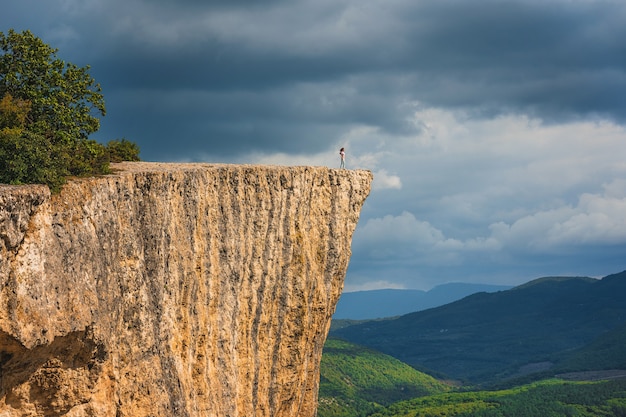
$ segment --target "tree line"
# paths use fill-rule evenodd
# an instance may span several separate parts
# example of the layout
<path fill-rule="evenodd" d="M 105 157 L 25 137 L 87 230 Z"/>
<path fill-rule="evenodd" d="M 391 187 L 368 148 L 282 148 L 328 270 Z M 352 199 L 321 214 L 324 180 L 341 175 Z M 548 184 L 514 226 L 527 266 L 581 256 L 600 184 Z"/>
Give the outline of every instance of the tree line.
<path fill-rule="evenodd" d="M 105 145 L 90 139 L 89 135 L 100 129 L 100 117 L 105 116 L 106 110 L 101 87 L 89 74 L 90 66 L 80 67 L 62 60 L 57 55 L 58 50 L 51 47 L 27 30 L 19 33 L 11 29 L 6 34 L 0 31 L 0 183 L 15 184 L 39 183 L 48 185 L 53 192 L 58 192 L 68 177 L 96 175 L 110 173 L 109 163 L 127 160 L 134 161 L 139 160 L 139 149 L 136 144 L 125 139 L 113 139 Z"/>
<path fill-rule="evenodd" d="M 458 392 L 423 397 L 397 403 L 367 416 L 374 417 L 525 417 L 529 416 L 558 417 L 576 416 L 581 417 L 616 416 L 626 416 L 626 380 L 614 380 L 595 382 L 568 382 L 560 380 L 546 380 L 506 390 L 494 391 Z"/>

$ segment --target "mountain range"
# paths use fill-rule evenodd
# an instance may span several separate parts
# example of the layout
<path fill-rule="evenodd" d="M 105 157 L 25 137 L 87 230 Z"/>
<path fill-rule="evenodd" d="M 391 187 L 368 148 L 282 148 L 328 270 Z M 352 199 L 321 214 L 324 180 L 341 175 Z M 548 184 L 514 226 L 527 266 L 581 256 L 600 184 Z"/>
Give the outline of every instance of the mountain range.
<path fill-rule="evenodd" d="M 626 348 L 623 343 L 626 338 L 626 271 L 599 279 L 584 277 L 544 277 L 508 290 L 491 293 L 477 293 L 445 305 L 404 315 L 393 319 L 368 321 L 344 327 L 336 326 L 330 335 L 382 352 L 438 377 L 455 379 L 465 384 L 488 385 L 521 378 L 534 373 L 550 373 L 598 369 L 609 369 L 626 365 Z"/>
<path fill-rule="evenodd" d="M 512 288 L 511 286 L 463 283 L 449 283 L 437 286 L 428 291 L 405 289 L 384 289 L 343 293 L 339 299 L 333 319 L 348 319 L 357 320 L 383 318 L 399 316 L 447 304 L 478 292 L 485 292 L 489 293 L 506 290 Z"/>

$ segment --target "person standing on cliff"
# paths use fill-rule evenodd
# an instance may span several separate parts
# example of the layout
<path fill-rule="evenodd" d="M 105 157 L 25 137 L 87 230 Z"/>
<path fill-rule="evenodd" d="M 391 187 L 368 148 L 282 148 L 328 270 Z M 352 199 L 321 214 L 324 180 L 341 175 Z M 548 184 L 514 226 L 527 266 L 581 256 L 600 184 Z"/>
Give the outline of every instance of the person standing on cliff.
<path fill-rule="evenodd" d="M 345 148 L 342 147 L 339 152 L 340 156 L 340 168 L 345 168 Z"/>

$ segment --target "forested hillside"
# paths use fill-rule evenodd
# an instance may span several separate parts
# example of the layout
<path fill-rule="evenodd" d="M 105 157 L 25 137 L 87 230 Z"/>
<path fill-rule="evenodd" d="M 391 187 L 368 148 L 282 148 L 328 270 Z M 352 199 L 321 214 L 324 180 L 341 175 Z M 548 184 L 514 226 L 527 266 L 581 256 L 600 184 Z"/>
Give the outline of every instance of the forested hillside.
<path fill-rule="evenodd" d="M 603 334 L 591 343 L 583 347 L 565 355 L 556 368 L 557 372 L 559 370 L 571 372 L 576 371 L 613 369 L 626 369 L 626 322 L 615 329 Z"/>
<path fill-rule="evenodd" d="M 449 391 L 451 387 L 389 356 L 373 350 L 335 339 L 328 339 L 325 345 L 320 368 L 321 372 L 318 417 L 336 417 L 365 416 L 374 411 L 398 401 L 427 395 Z"/>
<path fill-rule="evenodd" d="M 570 417 L 626 416 L 626 380 L 604 381 L 592 383 L 584 382 L 575 383 L 556 380 L 550 380 L 506 390 L 496 391 L 461 392 L 436 395 L 397 403 L 370 415 L 372 417 L 429 417 L 434 416 L 457 417 Z"/>
<path fill-rule="evenodd" d="M 584 356 L 584 347 L 595 341 L 611 356 L 611 361 L 602 366 L 616 365 L 617 356 L 621 352 L 608 332 L 616 331 L 612 337 L 621 340 L 622 334 L 618 330 L 626 321 L 626 304 L 623 299 L 626 289 L 626 271 L 600 280 L 582 277 L 540 279 L 510 290 L 490 294 L 480 293 L 441 307 L 406 315 L 393 320 L 371 321 L 335 330 L 332 335 L 378 350 L 401 360 L 420 370 L 426 370 L 436 375 L 443 375 L 472 384 L 488 384 L 519 377 L 524 374 L 556 368 L 567 358 L 572 365 L 575 360 L 572 351 Z M 604 343 L 601 337 L 609 338 Z"/>
<path fill-rule="evenodd" d="M 321 381 L 318 417 L 424 417 L 431 416 L 452 417 L 456 416 L 473 417 L 517 417 L 539 416 L 557 417 L 626 416 L 626 371 L 582 372 L 562 374 L 560 378 L 550 378 L 535 382 L 514 384 L 510 381 L 509 387 L 495 390 L 476 390 L 468 386 L 455 386 L 445 384 L 417 371 L 393 358 L 370 349 L 334 339 L 328 339 L 321 365 Z M 585 349 L 586 357 L 593 357 L 593 348 L 602 346 L 594 343 Z"/>

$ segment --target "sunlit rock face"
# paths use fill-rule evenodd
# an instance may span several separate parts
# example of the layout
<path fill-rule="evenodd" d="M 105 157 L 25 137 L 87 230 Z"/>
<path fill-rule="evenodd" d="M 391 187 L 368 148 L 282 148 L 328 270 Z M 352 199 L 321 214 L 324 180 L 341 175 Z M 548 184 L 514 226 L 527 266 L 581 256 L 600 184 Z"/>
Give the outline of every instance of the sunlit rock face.
<path fill-rule="evenodd" d="M 41 186 L 0 186 L 0 416 L 304 416 L 315 416 L 321 352 L 348 265 L 352 235 L 373 177 L 369 171 L 337 170 L 327 168 L 197 164 L 125 163 L 113 165 L 114 175 L 73 180 L 56 196 Z"/>

